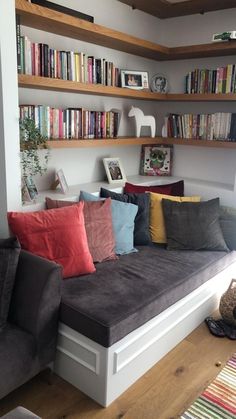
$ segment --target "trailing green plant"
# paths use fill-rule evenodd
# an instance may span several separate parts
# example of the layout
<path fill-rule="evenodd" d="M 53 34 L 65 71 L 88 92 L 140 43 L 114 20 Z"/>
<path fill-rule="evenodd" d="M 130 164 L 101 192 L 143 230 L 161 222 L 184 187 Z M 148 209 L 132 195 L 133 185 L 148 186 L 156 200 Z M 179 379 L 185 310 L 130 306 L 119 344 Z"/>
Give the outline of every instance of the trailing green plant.
<path fill-rule="evenodd" d="M 47 166 L 50 152 L 47 143 L 47 138 L 41 134 L 40 130 L 35 126 L 35 121 L 30 118 L 25 118 L 20 121 L 20 144 L 21 158 L 22 176 L 24 177 L 33 176 L 37 174 L 41 175 L 47 170 Z M 40 150 L 46 150 L 45 153 L 40 153 Z"/>

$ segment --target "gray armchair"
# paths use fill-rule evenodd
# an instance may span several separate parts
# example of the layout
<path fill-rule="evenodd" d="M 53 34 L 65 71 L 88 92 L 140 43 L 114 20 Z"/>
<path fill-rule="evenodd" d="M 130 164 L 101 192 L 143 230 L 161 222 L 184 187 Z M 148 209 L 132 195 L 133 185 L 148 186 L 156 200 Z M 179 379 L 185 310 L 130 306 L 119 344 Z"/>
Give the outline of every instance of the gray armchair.
<path fill-rule="evenodd" d="M 0 399 L 19 386 L 27 381 L 47 366 L 53 360 L 55 355 L 60 297 L 61 267 L 55 263 L 42 258 L 22 250 L 20 254 L 12 297 L 7 325 L 0 332 Z"/>

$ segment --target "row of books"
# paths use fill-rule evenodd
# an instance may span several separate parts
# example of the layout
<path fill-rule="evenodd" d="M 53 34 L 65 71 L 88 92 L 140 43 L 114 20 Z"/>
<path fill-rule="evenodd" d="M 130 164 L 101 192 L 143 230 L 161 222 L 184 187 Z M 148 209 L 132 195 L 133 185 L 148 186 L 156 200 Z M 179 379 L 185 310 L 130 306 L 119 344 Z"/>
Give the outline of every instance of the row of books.
<path fill-rule="evenodd" d="M 120 71 L 114 64 L 114 63 L 101 58 L 96 58 L 83 53 L 84 52 L 64 51 L 60 51 L 49 47 L 49 44 L 31 42 L 31 40 L 26 36 L 21 36 L 19 26 L 17 29 L 17 50 L 18 72 L 20 74 L 24 74 L 47 77 L 86 83 L 100 84 L 108 86 L 114 86 L 118 87 L 120 84 Z"/>
<path fill-rule="evenodd" d="M 39 128 L 41 134 L 49 139 L 90 139 L 99 138 L 97 139 L 114 138 L 118 136 L 119 113 L 112 111 L 92 111 L 81 108 L 74 108 L 60 109 L 42 105 L 19 105 L 19 116 L 21 121 L 26 118 L 30 118 L 35 121 L 35 125 Z"/>
<path fill-rule="evenodd" d="M 205 69 L 196 69 L 186 75 L 185 92 L 186 94 L 199 93 L 201 94 L 206 93 L 236 93 L 236 71 L 235 64 L 229 64 L 224 67 L 219 67 L 213 70 Z"/>
<path fill-rule="evenodd" d="M 168 137 L 192 139 L 231 141 L 236 141 L 236 113 L 230 113 L 218 112 L 211 114 L 170 114 L 165 117 L 165 123 L 164 127 Z"/>

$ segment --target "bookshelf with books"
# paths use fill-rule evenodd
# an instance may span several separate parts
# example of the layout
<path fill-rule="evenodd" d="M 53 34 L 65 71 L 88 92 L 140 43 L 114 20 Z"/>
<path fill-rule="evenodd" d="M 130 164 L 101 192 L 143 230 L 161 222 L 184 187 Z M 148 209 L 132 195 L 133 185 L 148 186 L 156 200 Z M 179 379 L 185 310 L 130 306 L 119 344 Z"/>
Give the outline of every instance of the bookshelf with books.
<path fill-rule="evenodd" d="M 46 69 L 38 59 L 37 71 L 34 57 L 33 62 L 33 70 L 29 64 L 28 74 L 21 74 L 22 70 L 19 71 L 19 87 L 52 91 L 89 94 L 90 95 L 123 98 L 160 102 L 164 101 L 171 102 L 227 102 L 236 101 L 236 88 L 229 89 L 229 83 L 217 93 L 210 91 L 209 93 L 201 90 L 195 92 L 190 88 L 190 93 L 177 93 L 161 94 L 143 90 L 132 90 L 119 87 L 118 76 L 119 70 L 111 61 L 107 60 L 108 64 L 102 63 L 102 59 L 90 56 L 86 57 L 86 61 L 90 58 L 91 66 L 87 73 L 82 74 L 81 53 L 72 51 L 67 54 L 50 48 L 45 44 L 32 43 L 30 49 L 34 56 L 42 55 L 41 47 L 47 56 L 50 64 Z M 154 60 L 173 60 L 187 58 L 208 57 L 234 54 L 236 50 L 236 43 L 217 43 L 184 47 L 167 47 L 144 40 L 89 22 L 32 4 L 25 0 L 16 0 L 16 12 L 20 17 L 21 23 L 26 26 L 81 40 Z M 58 78 L 58 73 L 55 67 L 58 58 L 62 60 L 69 62 L 71 71 L 67 72 L 66 67 L 63 78 Z M 121 139 L 123 144 L 131 144 L 145 143 L 146 139 L 139 138 L 135 143 L 132 136 Z M 59 139 L 60 146 L 71 147 L 74 142 Z M 211 146 L 219 147 L 218 140 L 212 139 Z M 160 142 L 160 136 L 153 139 L 148 140 L 152 142 Z M 227 69 L 233 74 L 234 68 L 227 65 Z M 27 44 L 28 40 L 25 36 L 21 41 Z M 201 141 L 201 146 L 207 146 L 206 141 Z M 224 141 L 224 147 L 228 147 L 229 141 Z M 86 146 L 86 140 L 83 140 L 83 146 Z M 119 142 L 117 138 L 112 144 Z M 74 57 L 80 57 L 79 61 Z M 102 141 L 98 140 L 102 147 Z M 93 145 L 99 147 L 98 143 Z M 163 143 L 167 140 L 163 138 Z"/>

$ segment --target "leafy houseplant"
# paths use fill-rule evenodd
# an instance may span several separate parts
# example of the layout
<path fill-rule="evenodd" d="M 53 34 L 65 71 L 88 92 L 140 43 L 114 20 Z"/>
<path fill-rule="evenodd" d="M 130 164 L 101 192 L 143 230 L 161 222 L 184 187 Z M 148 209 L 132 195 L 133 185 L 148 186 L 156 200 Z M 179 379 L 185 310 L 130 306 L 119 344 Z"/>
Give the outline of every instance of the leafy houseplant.
<path fill-rule="evenodd" d="M 33 119 L 29 118 L 25 118 L 20 120 L 20 145 L 21 157 L 22 177 L 24 178 L 38 174 L 42 175 L 46 171 L 49 157 L 49 148 L 47 144 L 47 138 L 41 134 L 40 130 L 36 127 Z M 39 151 L 43 149 L 47 152 L 42 155 Z"/>

